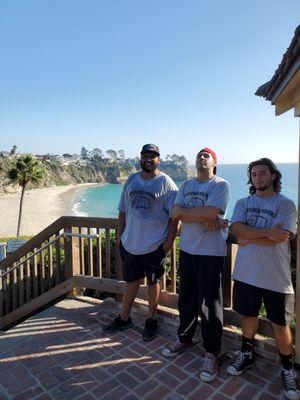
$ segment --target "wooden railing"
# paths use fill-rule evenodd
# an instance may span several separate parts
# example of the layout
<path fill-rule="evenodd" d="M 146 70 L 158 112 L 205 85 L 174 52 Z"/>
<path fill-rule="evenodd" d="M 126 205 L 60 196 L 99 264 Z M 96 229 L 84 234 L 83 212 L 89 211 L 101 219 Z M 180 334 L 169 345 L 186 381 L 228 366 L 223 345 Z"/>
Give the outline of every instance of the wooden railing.
<path fill-rule="evenodd" d="M 22 317 L 72 290 L 76 285 L 73 277 L 80 275 L 122 279 L 121 278 L 119 253 L 115 251 L 115 239 L 118 234 L 117 219 L 70 217 L 61 217 L 56 221 L 3 260 L 0 264 L 1 277 L 0 282 L 0 329 Z"/>
<path fill-rule="evenodd" d="M 117 219 L 78 217 L 62 217 L 30 240 L 0 263 L 1 278 L 0 283 L 0 329 L 4 328 L 77 288 L 86 288 L 118 294 L 122 294 L 124 289 L 124 282 L 122 282 L 119 252 L 116 245 L 119 233 Z M 177 246 L 175 242 L 167 259 L 167 271 L 162 282 L 162 292 L 160 298 L 160 304 L 173 308 L 177 308 L 177 259 L 178 251 Z M 227 244 L 228 252 L 225 262 L 224 287 L 225 324 L 240 326 L 240 317 L 231 309 L 232 301 L 232 287 L 231 274 L 237 249 L 237 245 L 230 238 Z M 269 336 L 273 336 L 273 331 L 269 322 L 261 318 L 259 332 Z M 137 296 L 143 299 L 147 298 L 146 286 L 142 285 Z"/>

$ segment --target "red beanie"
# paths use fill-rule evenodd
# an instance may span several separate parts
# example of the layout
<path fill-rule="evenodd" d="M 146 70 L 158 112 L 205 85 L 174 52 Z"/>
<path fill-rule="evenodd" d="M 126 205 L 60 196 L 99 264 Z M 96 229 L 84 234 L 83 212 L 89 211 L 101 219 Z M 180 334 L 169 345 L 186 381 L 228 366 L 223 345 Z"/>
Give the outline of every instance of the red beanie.
<path fill-rule="evenodd" d="M 217 161 L 217 157 L 215 152 L 209 148 L 204 148 L 200 150 L 198 154 L 202 152 L 205 152 L 211 154 L 211 155 L 216 163 Z"/>

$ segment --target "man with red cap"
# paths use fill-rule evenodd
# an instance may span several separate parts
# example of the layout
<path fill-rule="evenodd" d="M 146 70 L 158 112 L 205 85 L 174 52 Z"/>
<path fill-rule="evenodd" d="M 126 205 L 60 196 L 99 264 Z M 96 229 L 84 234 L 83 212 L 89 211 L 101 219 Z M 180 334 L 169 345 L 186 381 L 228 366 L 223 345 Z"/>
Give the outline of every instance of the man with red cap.
<path fill-rule="evenodd" d="M 180 288 L 178 305 L 180 318 L 180 323 L 178 331 L 178 339 L 169 346 L 163 349 L 163 356 L 168 357 L 173 357 L 192 346 L 194 334 L 197 326 L 198 317 L 200 313 L 203 344 L 205 352 L 200 378 L 206 382 L 211 382 L 218 374 L 218 354 L 220 350 L 223 324 L 222 279 L 224 260 L 226 253 L 226 242 L 228 231 L 224 218 L 230 197 L 229 184 L 223 179 L 215 175 L 216 173 L 217 157 L 214 151 L 208 148 L 203 148 L 197 155 L 196 161 L 197 177 L 186 180 L 180 187 L 174 203 L 173 218 L 182 221 L 180 244 L 179 269 Z"/>

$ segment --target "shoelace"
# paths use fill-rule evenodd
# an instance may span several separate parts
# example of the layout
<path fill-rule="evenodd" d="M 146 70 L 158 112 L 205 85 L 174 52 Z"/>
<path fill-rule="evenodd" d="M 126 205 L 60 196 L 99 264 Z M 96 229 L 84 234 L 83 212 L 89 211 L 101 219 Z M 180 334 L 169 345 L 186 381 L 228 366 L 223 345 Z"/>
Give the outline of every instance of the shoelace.
<path fill-rule="evenodd" d="M 178 340 L 172 345 L 171 345 L 170 349 L 171 351 L 175 351 L 176 352 L 182 345 L 182 343 Z"/>
<path fill-rule="evenodd" d="M 240 351 L 237 354 L 237 356 L 233 364 L 233 366 L 237 369 L 239 369 L 242 365 L 244 362 L 247 356 L 246 354 Z"/>
<path fill-rule="evenodd" d="M 206 371 L 210 372 L 214 370 L 215 359 L 212 357 L 205 356 L 203 362 L 203 370 Z"/>
<path fill-rule="evenodd" d="M 288 370 L 283 369 L 282 372 L 283 372 L 284 380 L 286 387 L 287 390 L 293 390 L 297 391 L 297 389 L 295 377 L 292 369 Z"/>

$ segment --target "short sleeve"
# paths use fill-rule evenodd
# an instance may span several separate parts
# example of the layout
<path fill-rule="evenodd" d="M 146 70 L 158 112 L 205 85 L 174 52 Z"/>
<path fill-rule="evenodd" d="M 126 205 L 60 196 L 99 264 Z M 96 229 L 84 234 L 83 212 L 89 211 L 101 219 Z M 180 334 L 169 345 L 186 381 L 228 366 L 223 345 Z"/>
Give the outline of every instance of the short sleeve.
<path fill-rule="evenodd" d="M 213 206 L 218 208 L 221 210 L 221 214 L 225 214 L 226 212 L 230 197 L 230 193 L 229 186 L 228 182 L 224 181 L 222 181 L 217 183 L 214 187 L 212 191 L 209 195 L 207 201 L 206 200 L 205 206 Z"/>
<path fill-rule="evenodd" d="M 118 207 L 119 212 L 125 213 L 126 211 L 126 192 L 127 184 L 128 180 L 127 180 L 123 188 L 121 196 Z"/>
<path fill-rule="evenodd" d="M 165 208 L 168 213 L 170 218 L 171 218 L 172 214 L 172 210 L 174 203 L 178 190 L 177 186 L 174 181 L 170 178 L 168 177 L 166 184 L 165 204 Z"/>
<path fill-rule="evenodd" d="M 290 200 L 288 199 L 284 199 L 281 203 L 278 209 L 277 215 L 273 222 L 273 226 L 277 226 L 280 225 L 282 229 L 283 229 L 290 231 L 294 236 L 296 232 L 296 225 L 297 213 L 295 204 Z"/>
<path fill-rule="evenodd" d="M 177 194 L 175 198 L 174 204 L 181 205 L 179 206 L 184 206 L 184 192 L 186 184 L 186 182 L 183 182 L 180 186 L 178 190 Z"/>
<path fill-rule="evenodd" d="M 231 225 L 232 225 L 237 222 L 246 223 L 247 220 L 246 219 L 245 204 L 245 200 L 247 199 L 239 199 L 235 205 L 231 219 Z"/>

